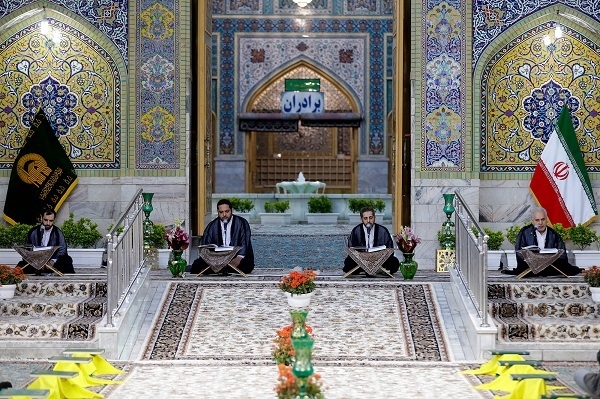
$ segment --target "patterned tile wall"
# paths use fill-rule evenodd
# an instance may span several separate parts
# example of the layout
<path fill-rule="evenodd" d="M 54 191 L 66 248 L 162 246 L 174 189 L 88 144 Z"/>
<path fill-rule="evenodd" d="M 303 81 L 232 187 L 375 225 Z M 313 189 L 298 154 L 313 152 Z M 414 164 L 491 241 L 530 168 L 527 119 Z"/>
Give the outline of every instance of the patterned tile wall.
<path fill-rule="evenodd" d="M 466 38 L 466 0 L 451 0 L 449 1 L 430 1 L 422 3 L 422 38 L 421 42 L 422 60 L 421 82 L 422 86 L 421 105 L 421 145 L 420 167 L 422 171 L 462 172 L 466 170 L 465 154 L 466 132 L 466 119 L 469 112 L 466 108 L 466 54 L 465 50 Z"/>
<path fill-rule="evenodd" d="M 392 19 L 329 19 L 307 20 L 302 25 L 295 19 L 249 19 L 215 18 L 213 30 L 217 32 L 221 40 L 215 46 L 220 58 L 219 79 L 219 101 L 215 110 L 218 116 L 219 153 L 223 155 L 242 155 L 244 150 L 241 144 L 236 145 L 236 115 L 247 94 L 253 90 L 258 82 L 276 73 L 279 68 L 294 59 L 303 58 L 323 67 L 353 89 L 361 103 L 368 126 L 369 140 L 361 140 L 360 153 L 370 155 L 384 155 L 385 89 L 385 62 L 389 44 L 383 35 L 392 31 Z M 252 39 L 243 39 L 250 47 L 265 50 L 265 57 L 257 57 L 251 50 L 247 51 L 241 47 L 236 50 L 236 36 L 248 37 L 251 32 Z M 298 35 L 290 35 L 289 32 L 304 33 L 312 37 L 304 40 L 298 39 Z M 348 49 L 352 50 L 352 57 L 347 57 Z"/>
<path fill-rule="evenodd" d="M 473 65 L 476 65 L 484 50 L 503 32 L 519 21 L 528 16 L 539 11 L 557 4 L 561 4 L 590 16 L 593 20 L 600 21 L 600 8 L 596 2 L 584 0 L 531 0 L 509 1 L 499 3 L 495 0 L 476 0 L 472 2 L 473 12 Z M 552 14 L 553 10 L 550 9 L 547 11 Z"/>
<path fill-rule="evenodd" d="M 15 15 L 24 12 L 31 17 L 22 19 L 20 24 L 12 25 L 0 35 L 0 108 L 2 112 L 0 120 L 0 169 L 12 169 L 14 159 L 23 145 L 37 111 L 42 106 L 63 147 L 78 169 L 119 169 L 121 164 L 122 108 L 122 90 L 125 84 L 121 79 L 126 73 L 124 62 L 114 44 L 102 36 L 96 36 L 97 30 L 89 24 L 79 23 L 68 18 L 58 19 L 61 15 L 48 7 L 46 15 L 49 22 L 49 33 L 43 34 L 41 30 L 42 13 L 35 14 L 35 5 L 26 5 L 23 9 L 15 11 Z"/>
<path fill-rule="evenodd" d="M 82 0 L 47 0 L 48 3 L 52 3 L 65 8 L 70 11 L 83 18 L 104 33 L 115 45 L 118 49 L 126 63 L 128 59 L 128 4 L 127 0 L 96 1 Z M 20 9 L 29 4 L 37 3 L 37 0 L 13 0 L 11 1 L 0 1 L 0 19 Z"/>
<path fill-rule="evenodd" d="M 181 159 L 183 152 L 181 148 L 185 141 L 186 134 L 181 112 L 182 94 L 186 91 L 181 86 L 187 82 L 181 78 L 182 64 L 180 42 L 180 5 L 178 0 L 136 0 L 137 7 L 136 24 L 139 28 L 136 32 L 136 57 L 135 68 L 136 104 L 135 167 L 139 169 L 179 169 L 183 167 Z"/>
<path fill-rule="evenodd" d="M 480 123 L 482 135 L 481 140 L 481 172 L 533 172 L 541 154 L 553 130 L 554 123 L 564 105 L 570 109 L 573 125 L 589 171 L 600 171 L 600 125 L 597 120 L 600 113 L 600 99 L 597 88 L 600 81 L 600 47 L 590 38 L 565 24 L 561 24 L 562 36 L 545 45 L 544 38 L 554 39 L 556 22 L 549 21 L 527 30 L 499 50 L 484 66 L 481 86 L 482 110 Z"/>

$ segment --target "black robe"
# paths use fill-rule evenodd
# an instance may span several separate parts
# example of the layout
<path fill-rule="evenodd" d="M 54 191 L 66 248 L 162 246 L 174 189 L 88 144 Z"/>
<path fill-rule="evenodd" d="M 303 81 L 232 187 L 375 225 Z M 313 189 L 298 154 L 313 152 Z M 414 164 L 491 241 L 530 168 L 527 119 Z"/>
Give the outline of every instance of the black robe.
<path fill-rule="evenodd" d="M 247 220 L 236 215 L 232 215 L 231 220 L 230 246 L 238 246 L 242 247 L 237 254 L 244 257 L 241 261 L 238 267 L 243 273 L 248 274 L 254 269 L 254 254 L 251 241 L 251 231 L 250 226 Z M 223 234 L 219 217 L 216 218 L 207 225 L 202 238 L 202 245 L 213 244 L 223 246 Z M 193 262 L 190 271 L 191 274 L 196 274 L 205 269 L 208 265 L 200 257 Z M 228 272 L 232 272 L 231 268 L 224 268 L 223 271 Z"/>
<path fill-rule="evenodd" d="M 376 223 L 372 227 L 374 236 L 373 246 L 380 246 L 384 245 L 388 248 L 394 248 L 394 243 L 390 234 L 387 228 Z M 362 223 L 353 228 L 349 238 L 348 245 L 350 247 L 356 247 L 367 246 L 366 242 L 366 238 Z M 394 256 L 390 256 L 384 263 L 382 267 L 388 270 L 392 274 L 398 271 L 399 267 L 399 260 Z M 357 266 L 356 262 L 348 255 L 344 261 L 343 271 L 346 273 L 353 269 Z M 359 269 L 353 274 L 357 274 L 361 271 Z"/>
<path fill-rule="evenodd" d="M 60 248 L 53 254 L 54 266 L 57 270 L 63 273 L 74 273 L 73 263 L 72 258 L 68 255 L 67 246 L 63 233 L 57 226 L 53 226 L 50 235 L 47 246 L 59 246 Z M 29 230 L 26 239 L 26 246 L 43 247 L 42 242 L 44 227 L 43 225 L 39 225 Z M 29 265 L 23 269 L 27 273 L 39 272 Z M 22 261 L 18 263 L 21 266 L 25 266 L 26 262 Z"/>
<path fill-rule="evenodd" d="M 569 264 L 566 249 L 564 242 L 558 234 L 552 228 L 547 226 L 546 229 L 547 230 L 544 248 L 550 248 L 563 249 L 565 252 L 552 264 L 564 273 L 568 275 L 576 275 L 580 273 L 580 269 Z M 532 224 L 522 228 L 517 237 L 515 247 L 517 262 L 517 268 L 508 274 L 519 274 L 529 268 L 523 257 L 518 251 L 525 247 L 533 245 L 542 247 L 538 243 L 537 238 L 536 229 Z M 559 271 L 550 266 L 538 274 L 528 273 L 534 276 L 542 276 L 561 275 Z"/>

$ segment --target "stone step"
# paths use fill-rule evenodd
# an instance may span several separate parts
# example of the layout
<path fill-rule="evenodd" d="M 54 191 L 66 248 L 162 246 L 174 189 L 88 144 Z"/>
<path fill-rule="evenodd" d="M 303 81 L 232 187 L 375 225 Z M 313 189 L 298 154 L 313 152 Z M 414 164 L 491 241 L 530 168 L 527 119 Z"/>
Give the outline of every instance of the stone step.
<path fill-rule="evenodd" d="M 0 340 L 89 340 L 95 338 L 96 326 L 100 321 L 101 317 L 61 317 L 41 318 L 38 316 L 23 316 L 13 317 L 9 316 L 0 318 Z"/>
<path fill-rule="evenodd" d="M 492 283 L 488 284 L 488 299 L 504 299 L 508 300 L 529 302 L 535 300 L 591 300 L 591 295 L 588 284 L 583 282 L 581 277 L 577 276 L 567 281 L 562 281 L 567 279 L 561 278 L 560 282 L 552 283 L 528 283 L 525 281 L 517 283 Z"/>
<path fill-rule="evenodd" d="M 15 296 L 24 297 L 77 297 L 81 298 L 99 296 L 106 296 L 106 281 L 100 281 L 96 282 L 90 281 L 86 282 L 68 281 L 37 281 L 28 279 L 18 285 Z"/>
<path fill-rule="evenodd" d="M 578 342 L 585 340 L 598 341 L 600 338 L 600 324 L 597 319 L 550 319 L 542 317 L 533 316 L 524 318 L 516 317 L 504 317 L 494 319 L 499 323 L 498 335 L 499 339 L 510 342 L 525 341 L 547 341 Z"/>
<path fill-rule="evenodd" d="M 577 318 L 598 319 L 600 312 L 600 304 L 595 303 L 590 299 L 586 300 L 565 298 L 558 300 L 532 300 L 528 302 L 520 301 L 493 299 L 489 299 L 489 312 L 494 317 L 531 317 L 535 316 L 549 318 Z"/>
<path fill-rule="evenodd" d="M 9 316 L 13 317 L 24 316 L 51 317 L 72 317 L 77 315 L 80 310 L 80 303 L 90 298 L 70 297 L 42 297 L 16 296 L 9 301 L 4 301 L 0 302 L 0 316 L 3 318 Z"/>

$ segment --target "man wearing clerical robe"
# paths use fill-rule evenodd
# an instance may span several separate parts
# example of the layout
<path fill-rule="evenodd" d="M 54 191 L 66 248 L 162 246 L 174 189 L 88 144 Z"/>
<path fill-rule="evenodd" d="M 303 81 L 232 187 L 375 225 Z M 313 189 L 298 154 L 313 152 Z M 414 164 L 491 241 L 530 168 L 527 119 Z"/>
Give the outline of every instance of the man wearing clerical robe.
<path fill-rule="evenodd" d="M 394 248 L 394 243 L 390 234 L 387 228 L 379 224 L 375 223 L 375 210 L 371 207 L 365 207 L 360 210 L 361 223 L 354 227 L 350 235 L 348 245 L 350 247 L 362 247 L 371 248 L 379 246 L 384 246 L 388 248 Z M 399 270 L 399 260 L 393 255 L 386 260 L 382 266 L 392 274 Z M 343 272 L 347 273 L 358 265 L 350 256 L 347 256 L 344 262 Z M 357 269 L 353 274 L 359 274 L 361 269 Z"/>
<path fill-rule="evenodd" d="M 66 241 L 62 232 L 58 227 L 54 225 L 56 213 L 53 209 L 49 208 L 41 213 L 40 218 L 41 224 L 31 229 L 28 233 L 26 239 L 26 246 L 41 247 L 47 247 L 60 246 L 51 258 L 54 262 L 53 267 L 60 272 L 65 274 L 74 273 L 73 260 L 68 254 Z M 30 273 L 41 274 L 41 271 L 37 270 L 32 266 L 27 264 L 24 260 L 17 265 L 23 267 L 24 273 Z"/>
<path fill-rule="evenodd" d="M 230 201 L 226 199 L 220 199 L 217 205 L 218 216 L 207 225 L 202 238 L 202 245 L 214 244 L 218 246 L 242 247 L 237 254 L 237 256 L 229 263 L 235 266 L 242 272 L 246 274 L 250 273 L 254 268 L 254 254 L 251 241 L 251 231 L 250 226 L 247 220 L 232 213 L 233 209 Z M 190 270 L 190 274 L 196 274 L 206 269 L 208 265 L 201 257 L 194 261 Z M 228 267 L 222 270 L 224 274 L 234 271 Z M 210 268 L 205 273 L 211 273 Z"/>
<path fill-rule="evenodd" d="M 529 276 L 542 276 L 561 275 L 560 271 L 567 275 L 577 275 L 582 271 L 578 268 L 569 264 L 565 245 L 563 240 L 551 227 L 547 226 L 547 213 L 545 209 L 540 207 L 535 209 L 532 216 L 532 223 L 522 228 L 519 233 L 516 240 L 515 247 L 517 262 L 517 268 L 513 270 L 502 270 L 503 274 L 519 275 L 530 267 L 524 259 L 523 255 L 519 251 L 525 247 L 536 246 L 542 249 L 549 249 L 554 248 L 564 250 L 563 254 L 552 264 L 557 268 L 551 267 L 546 268 L 538 274 L 528 273 Z"/>

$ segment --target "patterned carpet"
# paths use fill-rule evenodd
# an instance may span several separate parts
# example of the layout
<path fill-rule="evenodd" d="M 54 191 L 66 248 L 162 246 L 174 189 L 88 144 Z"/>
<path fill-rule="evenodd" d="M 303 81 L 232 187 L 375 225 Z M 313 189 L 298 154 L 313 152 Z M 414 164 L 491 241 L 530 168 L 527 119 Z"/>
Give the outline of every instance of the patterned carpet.
<path fill-rule="evenodd" d="M 385 285 L 344 282 L 319 285 L 312 300 L 307 322 L 314 330 L 315 346 L 313 352 L 315 363 L 343 365 L 388 361 L 449 361 L 449 355 L 436 301 L 430 284 L 409 284 Z M 277 330 L 291 323 L 287 302 L 274 283 L 239 284 L 235 283 L 196 284 L 192 283 L 171 283 L 156 319 L 155 326 L 142 358 L 152 360 L 201 360 L 215 362 L 235 362 L 239 364 L 271 364 L 271 346 Z"/>

